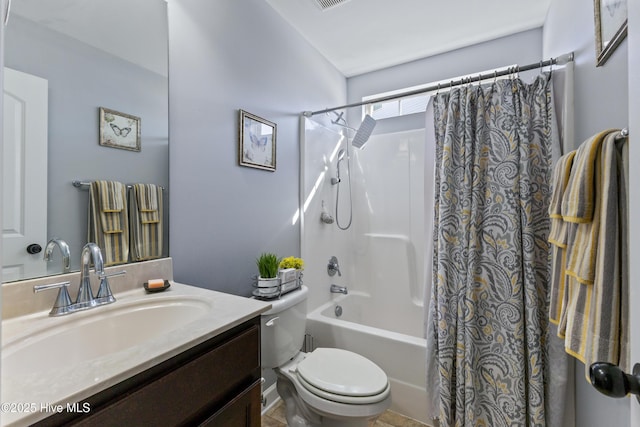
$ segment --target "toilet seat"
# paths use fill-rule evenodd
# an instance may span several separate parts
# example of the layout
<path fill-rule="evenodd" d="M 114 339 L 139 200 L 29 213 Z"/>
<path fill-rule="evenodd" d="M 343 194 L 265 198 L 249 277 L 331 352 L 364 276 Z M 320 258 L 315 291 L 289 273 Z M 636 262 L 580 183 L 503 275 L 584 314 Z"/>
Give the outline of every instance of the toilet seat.
<path fill-rule="evenodd" d="M 366 419 L 377 416 L 384 412 L 391 405 L 391 393 L 390 386 L 378 395 L 361 398 L 353 397 L 354 403 L 344 403 L 339 400 L 345 400 L 344 396 L 323 393 L 328 397 L 322 397 L 320 390 L 316 393 L 311 390 L 314 386 L 305 386 L 297 368 L 301 362 L 312 353 L 299 352 L 296 356 L 286 363 L 275 369 L 279 394 L 281 385 L 288 383 L 292 386 L 300 400 L 315 413 L 332 420 L 343 420 Z"/>
<path fill-rule="evenodd" d="M 296 367 L 297 376 L 301 385 L 310 392 L 319 397 L 336 402 L 348 404 L 367 404 L 380 402 L 390 394 L 390 386 L 385 372 L 370 360 L 358 354 L 346 350 L 331 348 L 319 348 L 305 356 Z"/>

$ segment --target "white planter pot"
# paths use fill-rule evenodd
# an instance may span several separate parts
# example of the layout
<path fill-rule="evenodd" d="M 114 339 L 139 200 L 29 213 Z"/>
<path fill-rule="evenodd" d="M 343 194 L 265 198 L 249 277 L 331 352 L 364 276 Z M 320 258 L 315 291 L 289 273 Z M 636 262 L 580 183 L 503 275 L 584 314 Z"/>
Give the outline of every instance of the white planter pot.
<path fill-rule="evenodd" d="M 260 275 L 258 278 L 258 287 L 261 288 L 275 287 L 279 286 L 280 282 L 280 278 L 276 277 L 277 278 L 262 278 Z"/>
<path fill-rule="evenodd" d="M 277 278 L 263 278 L 259 276 L 258 279 L 258 291 L 259 295 L 268 296 L 280 293 L 280 278 L 276 277 Z"/>

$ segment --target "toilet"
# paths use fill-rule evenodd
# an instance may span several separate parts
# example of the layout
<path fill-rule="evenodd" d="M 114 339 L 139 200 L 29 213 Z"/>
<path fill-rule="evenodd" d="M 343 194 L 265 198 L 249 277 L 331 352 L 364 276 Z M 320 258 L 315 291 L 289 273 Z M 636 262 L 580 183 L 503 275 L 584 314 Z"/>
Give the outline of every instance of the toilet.
<path fill-rule="evenodd" d="M 305 353 L 301 351 L 305 331 L 308 288 L 303 285 L 301 288 L 281 296 L 278 300 L 272 300 L 272 308 L 261 315 L 261 356 L 263 368 L 273 368 L 277 377 L 277 391 L 285 403 L 288 427 L 311 427 L 322 426 L 345 427 L 368 426 L 368 420 L 377 417 L 391 405 L 390 385 L 387 376 L 383 370 L 370 360 L 358 354 L 346 350 L 331 348 L 318 348 L 311 352 Z"/>

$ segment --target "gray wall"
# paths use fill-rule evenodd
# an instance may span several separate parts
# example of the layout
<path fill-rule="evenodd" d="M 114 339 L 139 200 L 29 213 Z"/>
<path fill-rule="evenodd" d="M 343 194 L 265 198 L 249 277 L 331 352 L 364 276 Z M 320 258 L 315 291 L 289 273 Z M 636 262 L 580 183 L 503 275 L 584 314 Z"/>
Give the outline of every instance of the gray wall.
<path fill-rule="evenodd" d="M 81 249 L 87 239 L 87 219 L 88 191 L 80 191 L 70 184 L 75 179 L 85 180 L 108 179 L 129 183 L 153 183 L 168 187 L 168 78 L 152 72 L 61 34 L 47 29 L 13 14 L 5 31 L 5 66 L 47 79 L 49 85 L 48 178 L 48 238 L 56 236 L 66 240 L 70 246 L 73 270 L 79 268 Z M 141 117 L 141 153 L 99 146 L 98 141 L 98 107 L 104 107 Z M 54 267 L 60 267 L 60 262 L 51 262 Z M 53 257 L 59 261 L 59 253 L 55 252 Z"/>
<path fill-rule="evenodd" d="M 262 251 L 271 251 L 283 256 L 300 254 L 299 222 L 292 222 L 299 205 L 299 114 L 305 110 L 312 110 L 343 103 L 346 98 L 346 79 L 316 51 L 263 0 L 172 0 L 169 4 L 170 112 L 171 254 L 174 260 L 174 276 L 180 282 L 247 296 L 252 292 L 251 276 L 257 273 L 255 259 Z M 238 108 L 277 123 L 277 171 L 271 172 L 238 166 Z"/>
<path fill-rule="evenodd" d="M 514 64 L 526 64 L 539 61 L 542 54 L 541 41 L 542 29 L 534 29 L 483 43 L 381 70 L 368 73 L 348 79 L 348 99 L 350 103 L 361 101 L 363 96 L 369 96 L 375 94 L 448 79 L 463 75 L 476 73 Z M 355 108 L 353 113 L 357 114 Z"/>
<path fill-rule="evenodd" d="M 577 0 L 555 1 L 552 4 L 545 23 L 543 35 L 543 52 L 545 57 L 556 56 L 571 51 L 575 53 L 574 95 L 575 99 L 575 135 L 574 148 L 592 135 L 603 129 L 628 126 L 628 67 L 627 40 L 623 42 L 604 65 L 596 68 L 593 9 L 593 3 Z M 629 399 L 612 399 L 598 393 L 586 380 L 584 374 L 584 365 L 576 360 L 576 371 L 576 426 L 585 427 L 615 426 L 620 427 L 629 426 Z"/>

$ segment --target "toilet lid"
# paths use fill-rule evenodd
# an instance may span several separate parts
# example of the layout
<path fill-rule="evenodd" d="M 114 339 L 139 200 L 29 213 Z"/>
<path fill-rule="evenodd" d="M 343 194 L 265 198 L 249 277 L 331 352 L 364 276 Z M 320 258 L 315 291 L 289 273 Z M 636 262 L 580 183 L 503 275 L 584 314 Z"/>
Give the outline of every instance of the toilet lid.
<path fill-rule="evenodd" d="M 378 395 L 388 388 L 388 379 L 384 371 L 370 360 L 358 354 L 346 350 L 330 348 L 319 348 L 306 355 L 305 359 L 298 364 L 297 369 L 298 375 L 312 386 L 329 393 L 337 395 L 358 397 Z"/>

